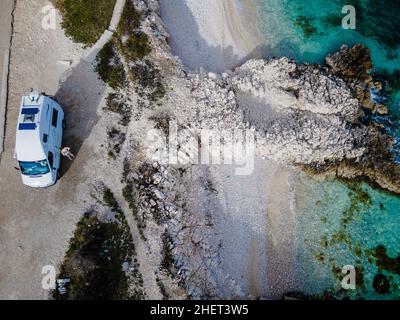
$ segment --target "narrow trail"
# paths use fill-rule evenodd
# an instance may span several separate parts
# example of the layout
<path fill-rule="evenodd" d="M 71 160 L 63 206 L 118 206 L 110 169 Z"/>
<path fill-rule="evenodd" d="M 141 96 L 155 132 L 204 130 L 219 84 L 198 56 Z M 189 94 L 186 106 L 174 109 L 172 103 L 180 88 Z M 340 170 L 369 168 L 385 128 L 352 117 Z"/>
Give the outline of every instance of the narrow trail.
<path fill-rule="evenodd" d="M 156 277 L 157 268 L 162 262 L 157 260 L 157 255 L 150 252 L 149 244 L 145 242 L 141 239 L 137 224 L 133 216 L 132 211 L 124 199 L 122 192 L 123 186 L 117 178 L 118 176 L 116 173 L 113 185 L 115 189 L 114 192 L 127 221 L 131 231 L 137 257 L 139 264 L 139 270 L 143 278 L 143 286 L 148 300 L 161 300 L 163 297 L 157 284 Z"/>

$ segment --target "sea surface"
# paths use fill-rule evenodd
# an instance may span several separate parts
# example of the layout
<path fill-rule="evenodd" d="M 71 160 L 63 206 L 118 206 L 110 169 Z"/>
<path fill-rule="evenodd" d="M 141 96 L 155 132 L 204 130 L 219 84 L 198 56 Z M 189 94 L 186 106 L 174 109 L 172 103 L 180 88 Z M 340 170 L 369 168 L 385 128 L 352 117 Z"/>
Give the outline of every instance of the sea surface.
<path fill-rule="evenodd" d="M 303 177 L 297 182 L 296 191 L 303 196 L 297 208 L 299 218 L 297 227 L 296 246 L 296 257 L 299 282 L 304 293 L 321 296 L 329 292 L 341 298 L 364 299 L 387 299 L 400 298 L 400 197 L 381 190 L 363 182 L 352 182 L 336 180 L 318 182 L 309 178 Z M 374 66 L 373 75 L 386 86 L 380 98 L 390 108 L 390 116 L 374 119 L 385 125 L 386 129 L 394 138 L 393 157 L 395 161 L 400 162 L 400 0 L 361 0 L 357 1 L 339 0 L 259 0 L 257 11 L 259 16 L 259 28 L 265 40 L 264 53 L 265 57 L 280 56 L 287 56 L 300 62 L 323 64 L 325 56 L 338 50 L 342 44 L 352 45 L 362 43 L 370 48 Z M 355 290 L 341 290 L 342 268 L 346 265 L 352 265 L 356 268 L 357 282 Z M 347 15 L 342 13 L 342 8 L 353 1 L 356 12 L 356 30 L 347 30 L 342 28 L 342 19 Z"/>

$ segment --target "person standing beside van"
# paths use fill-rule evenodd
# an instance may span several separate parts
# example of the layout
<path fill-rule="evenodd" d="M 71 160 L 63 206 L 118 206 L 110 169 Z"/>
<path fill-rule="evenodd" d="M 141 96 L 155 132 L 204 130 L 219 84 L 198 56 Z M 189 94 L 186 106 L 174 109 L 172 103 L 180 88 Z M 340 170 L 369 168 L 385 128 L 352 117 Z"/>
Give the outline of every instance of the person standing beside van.
<path fill-rule="evenodd" d="M 61 150 L 61 154 L 66 157 L 70 160 L 73 161 L 75 159 L 75 155 L 70 151 L 70 147 L 63 147 Z"/>

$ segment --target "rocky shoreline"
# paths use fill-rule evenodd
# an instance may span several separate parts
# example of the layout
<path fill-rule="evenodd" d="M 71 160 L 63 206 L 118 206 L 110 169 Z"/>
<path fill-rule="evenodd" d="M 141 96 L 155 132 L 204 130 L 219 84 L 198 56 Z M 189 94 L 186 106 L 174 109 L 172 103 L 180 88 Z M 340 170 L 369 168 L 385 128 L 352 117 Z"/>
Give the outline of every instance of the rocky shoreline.
<path fill-rule="evenodd" d="M 337 53 L 327 58 L 327 68 L 316 65 L 299 65 L 285 58 L 262 60 L 250 60 L 230 73 L 219 75 L 204 72 L 199 74 L 188 74 L 196 114 L 205 115 L 197 119 L 184 120 L 180 115 L 183 111 L 179 107 L 175 107 L 176 116 L 184 125 L 211 128 L 254 128 L 257 136 L 257 153 L 261 156 L 288 165 L 293 165 L 315 175 L 326 175 L 349 178 L 365 177 L 378 184 L 383 188 L 396 193 L 400 192 L 400 174 L 399 167 L 393 163 L 393 156 L 390 151 L 392 139 L 378 123 L 364 121 L 366 110 L 381 115 L 389 113 L 386 107 L 371 100 L 371 89 L 376 86 L 368 72 L 372 66 L 367 47 L 356 46 L 351 49 L 344 47 Z"/>
<path fill-rule="evenodd" d="M 348 178 L 366 178 L 391 192 L 400 193 L 400 169 L 393 161 L 391 150 L 392 138 L 386 134 L 381 125 L 372 121 L 365 122 L 365 116 L 368 112 L 383 116 L 388 114 L 387 107 L 373 100 L 371 91 L 379 92 L 382 88 L 382 84 L 375 82 L 370 72 L 373 67 L 369 49 L 361 45 L 356 45 L 351 48 L 344 46 L 337 52 L 327 57 L 325 66 L 304 64 L 299 64 L 286 58 L 274 58 L 266 60 L 250 60 L 232 71 L 216 74 L 201 70 L 198 74 L 188 70 L 178 58 L 173 56 L 168 45 L 168 35 L 160 18 L 157 4 L 153 3 L 151 21 L 155 22 L 157 38 L 150 34 L 159 65 L 168 66 L 163 77 L 172 87 L 180 89 L 169 92 L 163 102 L 171 119 L 176 119 L 180 125 L 194 129 L 205 128 L 214 129 L 251 128 L 255 129 L 257 141 L 256 153 L 262 157 L 273 160 L 286 165 L 299 167 L 306 173 L 319 176 L 324 175 Z M 179 100 L 183 103 L 170 103 Z M 180 90 L 184 86 L 189 90 Z"/>

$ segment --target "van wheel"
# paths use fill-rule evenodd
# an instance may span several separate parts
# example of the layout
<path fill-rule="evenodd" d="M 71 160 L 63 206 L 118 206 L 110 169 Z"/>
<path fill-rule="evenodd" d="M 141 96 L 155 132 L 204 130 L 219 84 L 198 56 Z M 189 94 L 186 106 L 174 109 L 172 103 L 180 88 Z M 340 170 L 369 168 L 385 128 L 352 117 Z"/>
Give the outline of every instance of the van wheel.
<path fill-rule="evenodd" d="M 61 172 L 59 169 L 57 172 L 57 180 L 61 180 L 60 179 L 62 175 L 61 176 Z"/>
<path fill-rule="evenodd" d="M 67 126 L 66 120 L 64 119 L 63 118 L 62 125 L 63 130 L 65 130 Z"/>

